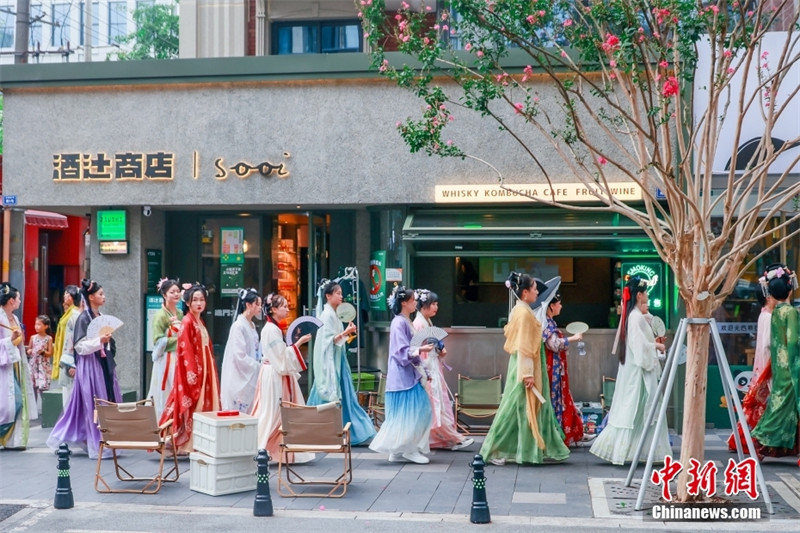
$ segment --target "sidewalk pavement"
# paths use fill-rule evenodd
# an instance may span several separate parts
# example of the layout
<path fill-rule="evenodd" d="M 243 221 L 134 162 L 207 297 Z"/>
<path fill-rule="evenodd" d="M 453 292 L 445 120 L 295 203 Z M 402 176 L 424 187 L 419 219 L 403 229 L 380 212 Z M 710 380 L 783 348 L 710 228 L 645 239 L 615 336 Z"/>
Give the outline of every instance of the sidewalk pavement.
<path fill-rule="evenodd" d="M 189 461 L 180 461 L 181 475 L 179 482 L 165 484 L 157 495 L 123 494 L 97 494 L 93 487 L 95 462 L 78 451 L 71 456 L 71 481 L 76 507 L 72 510 L 53 510 L 52 503 L 55 490 L 57 459 L 44 443 L 51 430 L 33 426 L 27 451 L 0 451 L 0 531 L 132 531 L 154 531 L 185 527 L 189 515 L 197 530 L 227 529 L 233 531 L 245 531 L 288 520 L 281 528 L 290 531 L 350 531 L 356 524 L 370 530 L 409 531 L 430 526 L 437 530 L 453 530 L 470 527 L 469 518 L 472 494 L 470 461 L 480 447 L 480 439 L 465 451 L 432 451 L 430 464 L 390 463 L 385 456 L 363 447 L 353 447 L 353 480 L 344 499 L 282 498 L 275 493 L 275 466 L 270 468 L 275 519 L 252 518 L 254 491 L 214 497 L 189 490 Z M 540 528 L 547 531 L 602 528 L 687 530 L 690 523 L 642 521 L 647 511 L 657 500 L 659 492 L 655 486 L 648 488 L 644 513 L 633 510 L 642 467 L 638 471 L 635 488 L 623 487 L 627 468 L 608 465 L 589 453 L 587 446 L 575 447 L 567 461 L 536 466 L 486 465 L 486 492 L 494 529 Z M 776 513 L 758 523 L 692 523 L 690 530 L 746 530 L 800 531 L 800 472 L 795 459 L 767 459 L 763 467 Z M 717 461 L 719 492 L 729 453 L 724 441 L 730 432 L 710 429 L 706 436 L 706 458 Z M 341 457 L 330 454 L 300 468 L 311 477 L 326 475 L 341 467 Z M 133 472 L 149 473 L 156 465 L 156 455 L 133 451 L 125 457 Z M 104 471 L 112 476 L 113 462 L 103 461 Z M 679 437 L 673 436 L 675 458 L 679 455 Z"/>

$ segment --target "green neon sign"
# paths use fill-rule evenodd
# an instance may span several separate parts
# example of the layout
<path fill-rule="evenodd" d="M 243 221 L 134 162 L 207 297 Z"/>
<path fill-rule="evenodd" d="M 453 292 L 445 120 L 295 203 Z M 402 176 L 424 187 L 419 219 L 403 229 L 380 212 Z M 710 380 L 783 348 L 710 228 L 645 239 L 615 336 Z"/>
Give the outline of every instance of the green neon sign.
<path fill-rule="evenodd" d="M 127 218 L 125 210 L 102 210 L 97 212 L 97 237 L 99 241 L 122 241 L 127 240 Z"/>

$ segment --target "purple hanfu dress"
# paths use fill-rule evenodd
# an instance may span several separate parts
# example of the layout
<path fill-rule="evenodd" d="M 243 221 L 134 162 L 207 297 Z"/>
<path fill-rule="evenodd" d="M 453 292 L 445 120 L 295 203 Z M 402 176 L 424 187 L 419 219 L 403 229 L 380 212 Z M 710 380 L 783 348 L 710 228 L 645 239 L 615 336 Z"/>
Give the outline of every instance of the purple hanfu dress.
<path fill-rule="evenodd" d="M 74 332 L 74 346 L 76 362 L 76 372 L 73 392 L 69 401 L 47 440 L 48 447 L 55 450 L 63 441 L 72 446 L 77 446 L 87 451 L 90 458 L 97 458 L 99 449 L 100 433 L 94 421 L 94 397 L 117 402 L 121 401 L 120 389 L 116 378 L 114 357 L 116 349 L 113 339 L 103 347 L 99 338 L 86 338 L 88 323 L 95 317 L 86 309 L 77 319 Z"/>

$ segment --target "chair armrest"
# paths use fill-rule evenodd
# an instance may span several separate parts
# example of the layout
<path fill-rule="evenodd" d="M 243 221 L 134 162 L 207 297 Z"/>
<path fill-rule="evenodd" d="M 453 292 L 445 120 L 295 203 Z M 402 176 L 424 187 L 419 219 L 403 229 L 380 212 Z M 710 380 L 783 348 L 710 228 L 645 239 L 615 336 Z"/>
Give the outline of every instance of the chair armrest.
<path fill-rule="evenodd" d="M 159 425 L 159 429 L 162 430 L 166 429 L 167 428 L 171 425 L 172 425 L 174 421 L 173 419 L 169 419 L 163 423 Z"/>
<path fill-rule="evenodd" d="M 342 432 L 343 436 L 345 434 L 349 434 L 350 429 L 351 425 L 351 422 L 347 422 L 344 426 Z"/>

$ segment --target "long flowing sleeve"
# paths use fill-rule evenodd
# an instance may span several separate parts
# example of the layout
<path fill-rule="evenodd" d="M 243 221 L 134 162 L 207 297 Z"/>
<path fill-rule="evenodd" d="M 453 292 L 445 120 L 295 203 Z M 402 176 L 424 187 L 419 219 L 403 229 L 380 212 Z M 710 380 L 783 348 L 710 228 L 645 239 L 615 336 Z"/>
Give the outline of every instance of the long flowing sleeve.
<path fill-rule="evenodd" d="M 645 318 L 639 310 L 635 309 L 631 314 L 629 320 L 626 350 L 627 354 L 626 359 L 629 358 L 633 364 L 640 367 L 646 371 L 652 371 L 658 367 L 658 357 L 655 345 L 655 338 L 651 327 Z"/>
<path fill-rule="evenodd" d="M 177 345 L 177 328 L 173 328 L 173 335 L 168 335 L 172 322 L 168 313 L 162 308 L 157 314 L 153 323 L 153 343 L 156 344 L 163 338 L 167 339 L 164 349 L 161 355 L 166 352 L 175 352 Z M 175 318 L 179 321 L 183 319 L 182 314 L 179 310 Z"/>
<path fill-rule="evenodd" d="M 249 323 L 246 318 L 240 316 L 231 328 L 224 352 L 221 376 L 221 398 L 222 408 L 226 410 L 234 409 L 244 413 L 249 412 L 254 399 L 260 367 L 255 355 L 256 342 L 252 342 L 252 334 Z M 253 346 L 248 341 L 249 335 Z"/>
<path fill-rule="evenodd" d="M 64 330 L 63 345 L 61 353 L 61 358 L 60 365 L 66 367 L 75 367 L 74 348 L 74 336 L 75 326 L 80 313 L 77 309 L 73 309 L 73 311 L 65 326 Z"/>
<path fill-rule="evenodd" d="M 765 368 L 770 359 L 770 335 L 771 313 L 763 309 L 759 316 L 757 324 L 756 346 L 755 347 L 753 375 L 753 383 Z"/>
<path fill-rule="evenodd" d="M 559 335 L 556 324 L 552 319 L 548 318 L 543 330 L 542 334 L 546 347 L 553 352 L 563 352 L 569 345 L 569 341 L 565 338 Z"/>
<path fill-rule="evenodd" d="M 19 346 L 15 346 L 11 338 L 11 333 L 10 329 L 6 329 L 11 326 L 5 316 L 1 316 L 0 319 L 0 324 L 7 327 L 0 328 L 0 365 L 5 366 L 18 362 L 22 360 Z"/>
<path fill-rule="evenodd" d="M 273 324 L 269 323 L 264 326 L 262 332 L 261 343 L 262 363 L 270 365 L 275 372 L 281 375 L 294 375 L 298 376 L 306 368 L 298 349 L 293 345 L 288 346 L 286 345 L 278 327 Z"/>
<path fill-rule="evenodd" d="M 335 343 L 334 337 L 343 331 L 342 324 L 331 307 L 326 304 L 319 318 L 324 324 L 318 329 L 313 348 L 313 365 L 312 369 L 315 389 L 319 397 L 326 402 L 336 401 L 340 400 L 340 395 L 338 383 L 336 353 L 340 348 L 341 344 Z"/>

